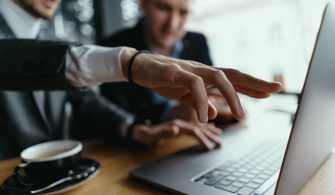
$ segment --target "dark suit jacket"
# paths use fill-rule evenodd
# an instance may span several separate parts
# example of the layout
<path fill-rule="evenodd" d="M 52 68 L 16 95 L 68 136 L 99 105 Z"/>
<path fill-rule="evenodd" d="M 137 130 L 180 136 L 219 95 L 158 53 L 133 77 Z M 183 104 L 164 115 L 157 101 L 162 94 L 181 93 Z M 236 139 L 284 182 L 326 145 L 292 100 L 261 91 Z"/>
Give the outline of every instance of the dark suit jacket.
<path fill-rule="evenodd" d="M 57 89 L 59 90 L 72 88 L 65 79 L 65 56 L 70 44 L 48 41 L 5 39 L 8 38 L 15 38 L 13 33 L 0 15 L 0 90 L 11 89 L 27 90 L 25 91 L 0 91 L 0 159 L 18 155 L 20 151 L 29 146 L 42 142 L 58 139 L 76 137 L 82 138 L 86 134 L 89 136 L 96 134 L 104 135 L 105 139 L 115 139 L 119 138 L 118 130 L 124 125 L 126 117 L 131 115 L 121 110 L 91 90 L 79 91 L 55 91 L 45 92 L 50 98 L 50 104 L 48 113 L 38 97 L 39 93 L 35 91 L 27 91 L 31 89 Z M 69 129 L 74 130 L 69 133 Z"/>
<path fill-rule="evenodd" d="M 158 123 L 166 119 L 169 109 L 169 101 L 142 87 L 128 83 L 112 83 L 108 84 L 103 84 L 100 89 L 102 94 L 108 99 L 130 112 L 133 113 L 142 120 L 149 119 L 154 123 Z M 135 27 L 122 30 L 103 40 L 98 43 L 103 46 L 108 46 L 112 47 L 119 46 L 126 46 L 135 48 L 139 50 L 150 50 L 144 39 L 143 27 L 144 19 L 141 19 Z M 207 65 L 212 65 L 208 47 L 205 36 L 199 33 L 191 32 L 187 32 L 182 40 L 183 48 L 180 57 L 182 59 L 197 61 Z"/>

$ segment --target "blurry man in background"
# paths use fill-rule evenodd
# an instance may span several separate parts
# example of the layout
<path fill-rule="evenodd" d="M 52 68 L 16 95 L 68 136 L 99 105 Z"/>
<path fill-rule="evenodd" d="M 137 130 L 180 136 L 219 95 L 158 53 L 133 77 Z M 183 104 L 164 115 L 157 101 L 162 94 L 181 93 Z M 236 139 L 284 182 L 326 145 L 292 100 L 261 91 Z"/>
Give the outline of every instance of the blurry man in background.
<path fill-rule="evenodd" d="M 212 61 L 210 57 L 206 39 L 204 34 L 186 31 L 185 25 L 191 12 L 191 0 L 140 0 L 143 16 L 134 27 L 122 30 L 116 33 L 100 42 L 102 45 L 111 46 L 125 45 L 128 46 L 133 47 L 139 50 L 148 50 L 154 53 L 172 57 L 196 61 L 200 62 L 207 65 L 212 65 Z"/>
<path fill-rule="evenodd" d="M 195 61 L 212 66 L 212 61 L 210 55 L 209 50 L 205 36 L 200 33 L 192 32 L 185 30 L 185 25 L 191 12 L 192 0 L 140 0 L 143 16 L 134 27 L 122 30 L 101 41 L 100 44 L 104 46 L 126 46 L 133 47 L 139 50 L 147 50 L 153 53 L 183 59 Z M 101 93 L 110 100 L 130 112 L 142 118 L 142 120 L 150 120 L 154 123 L 158 123 L 172 118 L 180 118 L 197 123 L 192 112 L 188 106 L 180 104 L 172 107 L 171 102 L 165 99 L 145 88 L 127 83 L 105 84 L 101 86 Z M 225 100 L 215 96 L 210 97 L 214 104 L 218 107 L 225 104 Z"/>

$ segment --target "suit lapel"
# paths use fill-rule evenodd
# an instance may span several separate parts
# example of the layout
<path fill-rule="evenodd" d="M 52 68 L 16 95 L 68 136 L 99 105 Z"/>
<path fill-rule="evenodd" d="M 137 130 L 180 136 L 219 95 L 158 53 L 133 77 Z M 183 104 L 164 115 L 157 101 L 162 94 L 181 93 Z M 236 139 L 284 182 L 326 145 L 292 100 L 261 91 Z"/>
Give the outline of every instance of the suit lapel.
<path fill-rule="evenodd" d="M 43 101 L 41 101 L 41 98 L 45 98 L 40 96 L 45 94 L 42 93 L 41 95 L 41 92 L 37 91 L 32 91 L 34 92 L 31 92 L 33 99 L 34 102 L 38 110 L 42 120 L 45 125 L 48 132 L 51 132 L 51 126 L 49 121 L 46 115 L 44 107 Z"/>
<path fill-rule="evenodd" d="M 14 33 L 8 25 L 7 23 L 1 14 L 0 12 L 0 38 L 16 38 Z"/>

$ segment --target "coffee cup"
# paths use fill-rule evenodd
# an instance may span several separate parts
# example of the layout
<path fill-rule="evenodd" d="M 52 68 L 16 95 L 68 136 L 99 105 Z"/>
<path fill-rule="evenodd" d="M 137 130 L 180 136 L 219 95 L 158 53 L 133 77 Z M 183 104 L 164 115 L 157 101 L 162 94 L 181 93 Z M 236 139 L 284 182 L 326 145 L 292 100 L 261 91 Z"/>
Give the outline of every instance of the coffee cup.
<path fill-rule="evenodd" d="M 53 177 L 58 177 L 65 174 L 71 167 L 75 166 L 80 159 L 81 153 L 83 148 L 82 144 L 78 141 L 72 140 L 61 140 L 57 141 L 52 141 L 39 144 L 30 147 L 22 151 L 20 156 L 22 161 L 22 164 L 18 165 L 15 171 L 15 174 L 24 181 L 35 182 Z"/>

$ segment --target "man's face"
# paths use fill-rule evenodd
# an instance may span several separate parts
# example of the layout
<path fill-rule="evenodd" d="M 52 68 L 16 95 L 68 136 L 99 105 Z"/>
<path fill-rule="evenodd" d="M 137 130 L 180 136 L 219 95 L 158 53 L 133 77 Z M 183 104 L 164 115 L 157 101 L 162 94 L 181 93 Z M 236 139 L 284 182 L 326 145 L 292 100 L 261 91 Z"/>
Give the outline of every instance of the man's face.
<path fill-rule="evenodd" d="M 62 0 L 15 0 L 13 1 L 20 5 L 26 10 L 32 14 L 38 17 L 40 17 L 46 19 L 51 19 L 55 12 L 58 7 L 58 6 L 61 1 Z"/>
<path fill-rule="evenodd" d="M 183 34 L 186 21 L 190 12 L 191 0 L 141 0 L 142 10 L 146 18 L 147 22 L 147 29 L 150 34 L 150 38 L 157 44 L 161 47 L 167 48 L 168 47 L 172 47 L 175 43 Z"/>

